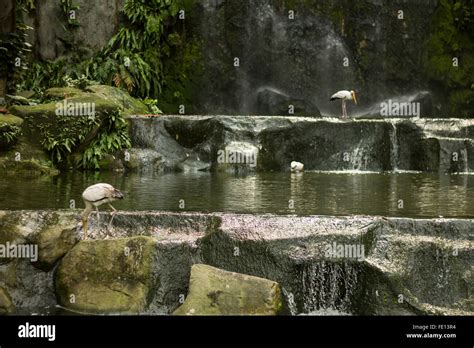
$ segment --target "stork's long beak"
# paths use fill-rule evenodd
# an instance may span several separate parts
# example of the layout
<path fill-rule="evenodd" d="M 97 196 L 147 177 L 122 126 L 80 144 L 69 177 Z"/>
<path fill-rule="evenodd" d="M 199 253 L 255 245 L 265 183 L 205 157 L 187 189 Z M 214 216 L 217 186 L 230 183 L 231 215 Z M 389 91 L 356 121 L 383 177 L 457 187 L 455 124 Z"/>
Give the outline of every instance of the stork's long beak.
<path fill-rule="evenodd" d="M 354 91 L 352 94 L 353 99 L 355 103 L 356 105 L 357 103 L 356 93 Z"/>

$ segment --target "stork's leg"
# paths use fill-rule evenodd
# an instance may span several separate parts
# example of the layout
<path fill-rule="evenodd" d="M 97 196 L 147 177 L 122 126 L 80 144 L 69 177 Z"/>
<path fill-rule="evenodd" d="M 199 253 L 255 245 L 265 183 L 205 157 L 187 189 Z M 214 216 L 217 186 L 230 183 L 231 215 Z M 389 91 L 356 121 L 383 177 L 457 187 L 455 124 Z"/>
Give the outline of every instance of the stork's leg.
<path fill-rule="evenodd" d="M 344 100 L 341 101 L 342 114 L 342 118 L 344 118 Z"/>
<path fill-rule="evenodd" d="M 83 239 L 85 240 L 87 239 L 88 227 L 88 218 L 84 219 L 83 220 L 82 225 L 84 232 Z"/>
<path fill-rule="evenodd" d="M 95 210 L 97 214 L 97 229 L 98 229 L 100 228 L 99 221 L 100 220 L 99 209 L 98 207 L 95 207 Z"/>
<path fill-rule="evenodd" d="M 108 204 L 109 206 L 112 210 L 111 214 L 111 218 L 108 225 L 107 230 L 110 230 L 112 223 L 113 220 L 117 211 L 110 203 Z"/>
<path fill-rule="evenodd" d="M 342 102 L 343 116 L 343 118 L 346 118 L 347 116 L 346 106 L 346 102 L 344 99 Z"/>

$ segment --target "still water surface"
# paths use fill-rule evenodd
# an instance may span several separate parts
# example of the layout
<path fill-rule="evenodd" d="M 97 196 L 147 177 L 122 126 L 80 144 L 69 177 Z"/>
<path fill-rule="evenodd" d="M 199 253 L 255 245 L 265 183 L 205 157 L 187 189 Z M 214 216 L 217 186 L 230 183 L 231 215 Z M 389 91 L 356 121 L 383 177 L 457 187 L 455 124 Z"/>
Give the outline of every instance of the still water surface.
<path fill-rule="evenodd" d="M 279 173 L 265 173 L 243 176 L 220 173 L 141 174 L 131 173 L 76 173 L 65 173 L 53 178 L 47 177 L 38 178 L 0 177 L 0 209 L 68 209 L 71 200 L 75 200 L 77 208 L 84 207 L 81 197 L 82 191 L 89 185 L 99 182 L 108 182 L 125 193 L 125 200 L 113 204 L 118 210 L 151 210 L 259 213 L 314 215 L 347 215 L 354 214 L 417 217 L 474 217 L 474 175 L 444 175 L 420 173 L 322 173 L 306 172 L 301 174 Z"/>

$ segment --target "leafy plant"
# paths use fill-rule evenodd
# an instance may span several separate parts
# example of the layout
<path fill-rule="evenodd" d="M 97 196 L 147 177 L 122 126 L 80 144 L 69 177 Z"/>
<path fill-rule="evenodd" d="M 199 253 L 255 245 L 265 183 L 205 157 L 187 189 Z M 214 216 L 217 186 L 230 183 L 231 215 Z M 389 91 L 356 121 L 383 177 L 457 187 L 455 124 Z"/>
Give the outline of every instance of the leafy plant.
<path fill-rule="evenodd" d="M 131 141 L 128 135 L 128 130 L 127 123 L 118 110 L 105 115 L 107 116 L 103 121 L 100 128 L 99 133 L 92 143 L 88 147 L 84 152 L 79 167 L 86 169 L 99 169 L 100 165 L 99 163 L 103 156 L 123 149 L 131 147 Z"/>
<path fill-rule="evenodd" d="M 20 127 L 16 125 L 12 125 L 5 123 L 1 122 L 3 123 L 0 123 L 0 145 L 3 147 L 8 147 L 14 144 L 18 138 L 22 134 L 21 127 Z"/>
<path fill-rule="evenodd" d="M 78 5 L 73 3 L 73 0 L 60 0 L 61 7 L 63 11 L 63 12 L 66 16 L 68 24 L 72 27 L 76 27 L 80 25 L 78 21 L 75 17 L 75 11 L 81 9 Z M 67 30 L 66 27 L 65 30 Z"/>
<path fill-rule="evenodd" d="M 151 113 L 156 115 L 158 114 L 162 114 L 163 112 L 159 109 L 158 104 L 158 100 L 156 99 L 147 98 L 142 100 L 142 102 L 147 106 Z"/>
<path fill-rule="evenodd" d="M 79 78 L 73 79 L 71 76 L 67 75 L 64 76 L 63 79 L 67 87 L 77 88 L 82 89 L 84 89 L 89 86 L 99 84 L 99 82 L 91 80 L 89 80 L 83 73 Z"/>
<path fill-rule="evenodd" d="M 7 78 L 8 82 L 8 90 L 13 90 L 18 82 L 24 78 L 27 69 L 28 55 L 31 50 L 31 46 L 27 41 L 28 36 L 27 31 L 33 29 L 26 25 L 23 20 L 23 14 L 33 7 L 34 9 L 34 2 L 32 1 L 22 0 L 17 3 L 15 16 L 16 22 L 16 32 L 2 33 L 0 36 L 0 76 Z"/>

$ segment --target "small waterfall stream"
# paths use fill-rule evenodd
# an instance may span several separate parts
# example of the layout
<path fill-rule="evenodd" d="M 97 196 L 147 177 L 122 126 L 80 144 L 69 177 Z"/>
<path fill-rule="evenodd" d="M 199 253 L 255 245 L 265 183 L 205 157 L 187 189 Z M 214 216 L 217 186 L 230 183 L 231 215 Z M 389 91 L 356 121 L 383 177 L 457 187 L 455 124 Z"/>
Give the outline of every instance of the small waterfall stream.
<path fill-rule="evenodd" d="M 357 270 L 355 266 L 347 262 L 341 263 L 335 263 L 324 261 L 313 263 L 303 269 L 302 274 L 303 312 L 310 313 L 322 310 L 335 310 L 345 312 L 350 312 L 351 295 L 357 284 L 358 276 Z"/>
<path fill-rule="evenodd" d="M 390 158 L 391 166 L 392 171 L 396 172 L 398 169 L 399 150 L 398 141 L 396 122 L 394 119 L 391 123 L 392 127 L 392 131 L 390 132 L 391 148 Z"/>

